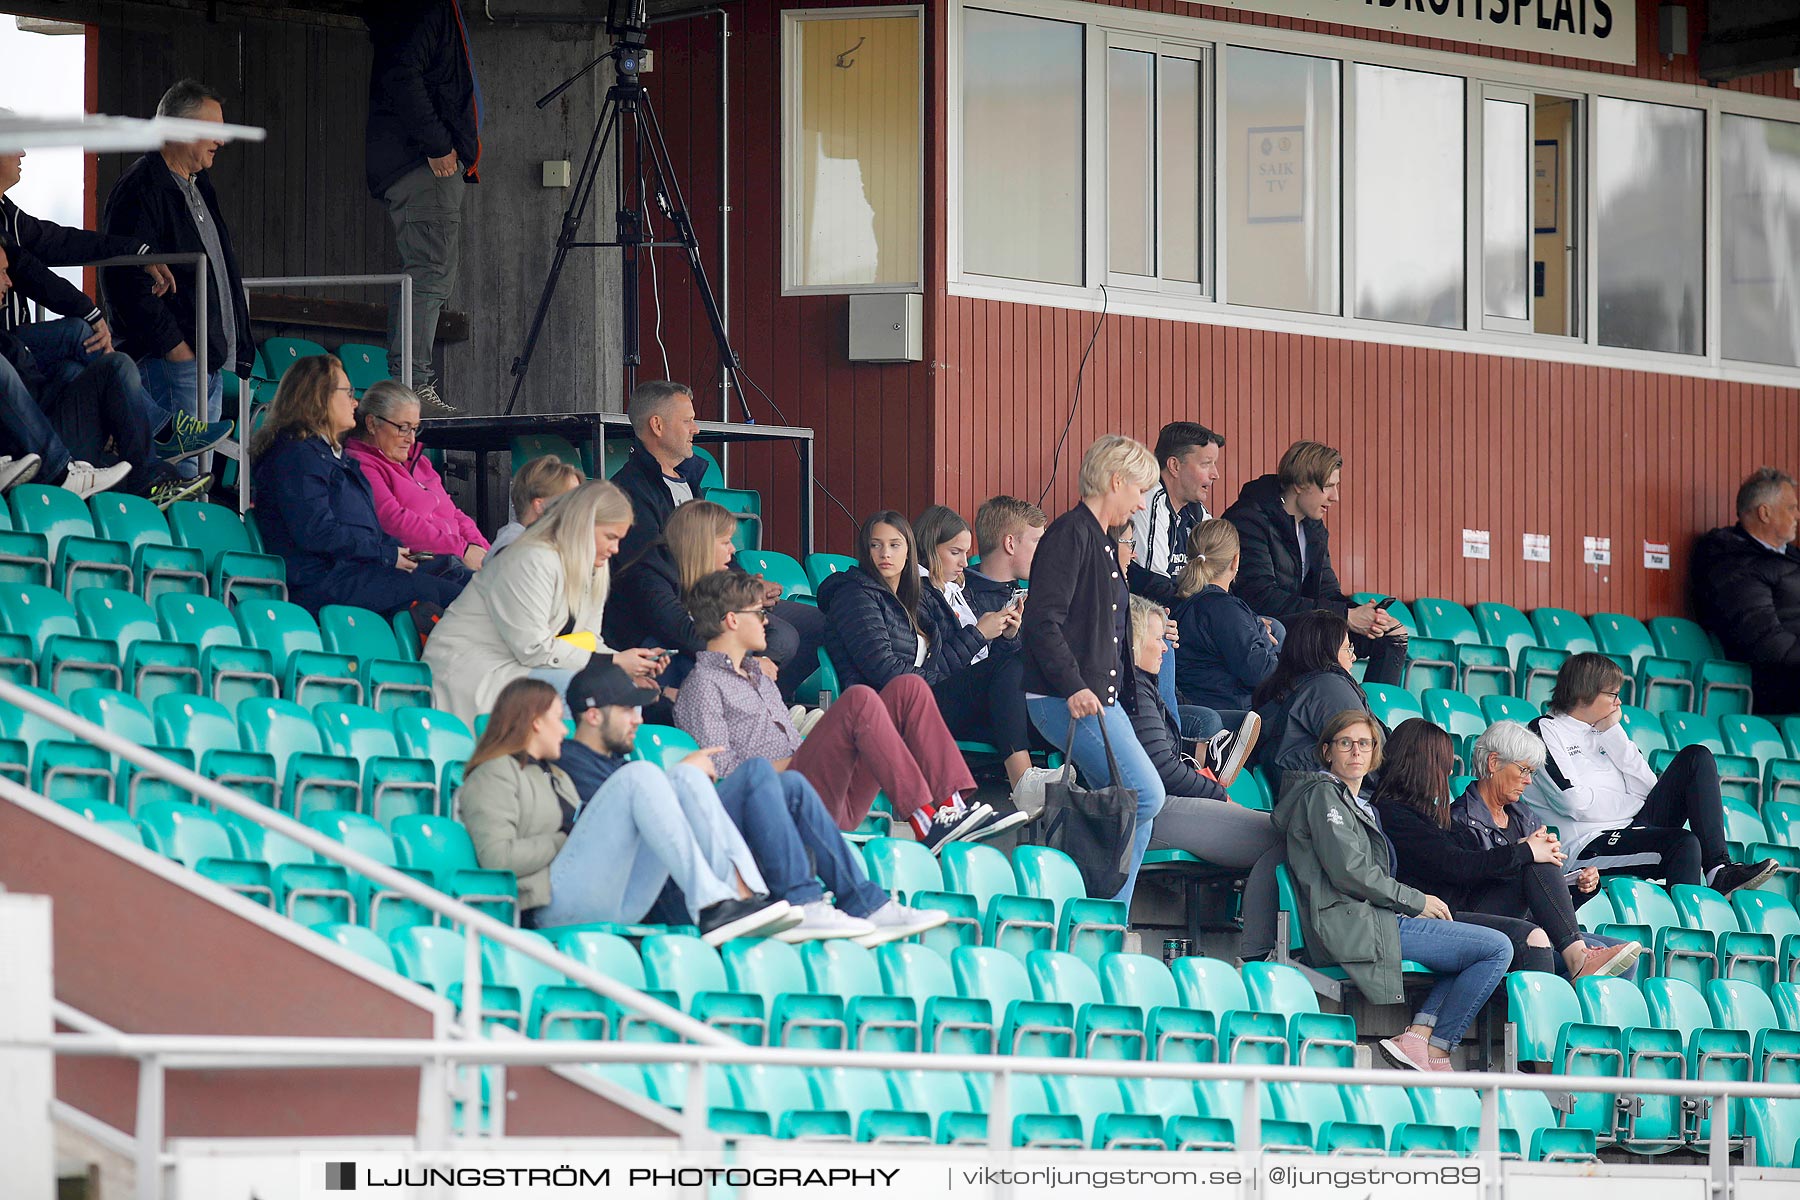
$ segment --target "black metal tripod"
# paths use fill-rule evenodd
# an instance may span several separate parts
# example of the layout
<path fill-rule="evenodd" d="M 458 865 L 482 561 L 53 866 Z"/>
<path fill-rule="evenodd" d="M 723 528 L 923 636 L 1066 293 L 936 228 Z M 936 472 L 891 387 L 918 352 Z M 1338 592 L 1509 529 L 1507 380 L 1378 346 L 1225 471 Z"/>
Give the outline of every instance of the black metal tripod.
<path fill-rule="evenodd" d="M 539 341 L 569 251 L 579 248 L 618 247 L 621 251 L 622 342 L 626 393 L 635 386 L 640 362 L 639 253 L 657 248 L 683 248 L 732 390 L 741 390 L 738 359 L 729 343 L 720 308 L 707 275 L 655 111 L 639 77 L 647 36 L 640 5 L 636 20 L 614 29 L 615 45 L 536 102 L 541 109 L 607 59 L 614 61 L 616 80 L 607 93 L 563 219 L 554 254 L 523 348 L 510 367 L 515 382 L 505 412 L 512 414 Z M 578 236 L 610 144 L 614 149 L 615 238 L 586 242 Z M 652 200 L 675 231 L 675 241 L 657 241 L 647 237 L 651 216 L 647 205 Z M 629 172 L 626 163 L 626 137 L 620 126 L 629 126 L 632 152 Z"/>

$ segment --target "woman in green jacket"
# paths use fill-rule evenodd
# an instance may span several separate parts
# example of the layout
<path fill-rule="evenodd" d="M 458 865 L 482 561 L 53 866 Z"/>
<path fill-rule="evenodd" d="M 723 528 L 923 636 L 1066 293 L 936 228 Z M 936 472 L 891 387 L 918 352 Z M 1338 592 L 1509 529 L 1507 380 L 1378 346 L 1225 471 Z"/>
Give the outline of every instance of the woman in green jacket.
<path fill-rule="evenodd" d="M 1509 939 L 1494 929 L 1453 921 L 1445 902 L 1395 879 L 1395 852 L 1370 801 L 1361 795 L 1364 778 L 1381 765 L 1381 727 L 1362 709 L 1339 712 L 1325 723 L 1317 751 L 1322 772 L 1288 772 L 1273 822 L 1286 836 L 1289 868 L 1299 892 L 1302 924 L 1309 956 L 1316 965 L 1338 964 L 1373 1004 L 1403 1003 L 1401 959 L 1415 960 L 1437 974 L 1436 982 L 1406 1031 L 1380 1045 L 1396 1066 L 1424 1071 L 1451 1071 L 1451 1053 L 1505 974 L 1513 954 Z"/>

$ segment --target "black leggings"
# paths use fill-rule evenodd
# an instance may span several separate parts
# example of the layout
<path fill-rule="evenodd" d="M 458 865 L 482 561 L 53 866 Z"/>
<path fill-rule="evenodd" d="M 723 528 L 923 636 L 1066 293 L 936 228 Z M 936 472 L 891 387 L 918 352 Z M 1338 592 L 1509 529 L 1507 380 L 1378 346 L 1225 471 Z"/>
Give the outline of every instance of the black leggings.
<path fill-rule="evenodd" d="M 1528 945 L 1528 937 L 1539 928 L 1530 920 L 1481 912 L 1456 911 L 1452 914 L 1455 921 L 1489 928 L 1505 934 L 1512 943 L 1513 955 L 1508 971 L 1536 971 L 1555 974 L 1560 955 L 1549 947 Z"/>
<path fill-rule="evenodd" d="M 1688 746 L 1677 754 L 1644 801 L 1632 825 L 1600 834 L 1585 845 L 1575 861 L 1598 867 L 1602 875 L 1625 875 L 1663 879 L 1667 885 L 1704 883 L 1707 871 L 1728 861 L 1718 768 L 1711 751 L 1701 746 Z"/>
<path fill-rule="evenodd" d="M 1024 655 L 1014 652 L 999 657 L 991 647 L 989 657 L 935 684 L 932 689 L 945 724 L 957 739 L 985 741 L 994 745 L 1003 757 L 1031 749 L 1032 743 L 1022 681 Z"/>
<path fill-rule="evenodd" d="M 1524 920 L 1543 930 L 1558 953 L 1582 939 L 1572 899 L 1560 867 L 1553 863 L 1532 862 L 1524 866 L 1517 876 L 1494 881 L 1470 896 L 1466 904 L 1471 912 L 1500 918 Z"/>

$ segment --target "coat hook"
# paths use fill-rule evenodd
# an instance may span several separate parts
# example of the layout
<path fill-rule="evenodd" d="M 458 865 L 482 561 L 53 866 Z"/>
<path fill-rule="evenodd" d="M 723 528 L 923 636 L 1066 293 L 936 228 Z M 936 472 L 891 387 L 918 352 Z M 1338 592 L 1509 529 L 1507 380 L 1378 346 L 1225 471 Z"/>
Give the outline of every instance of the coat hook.
<path fill-rule="evenodd" d="M 842 69 L 848 69 L 852 67 L 854 61 L 852 57 L 866 40 L 866 36 L 859 38 L 857 42 L 847 50 L 837 55 L 834 61 L 835 66 Z"/>

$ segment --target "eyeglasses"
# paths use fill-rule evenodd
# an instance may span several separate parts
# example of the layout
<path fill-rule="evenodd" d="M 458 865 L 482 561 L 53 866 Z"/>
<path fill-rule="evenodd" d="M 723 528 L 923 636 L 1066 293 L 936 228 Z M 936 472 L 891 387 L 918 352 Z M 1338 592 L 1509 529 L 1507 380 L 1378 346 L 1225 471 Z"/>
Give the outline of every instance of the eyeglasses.
<path fill-rule="evenodd" d="M 416 439 L 420 434 L 421 426 L 417 424 L 403 424 L 392 421 L 384 417 L 374 416 L 373 419 L 390 427 L 403 437 Z"/>
<path fill-rule="evenodd" d="M 346 383 L 346 385 L 338 386 L 331 389 L 331 394 L 354 394 L 354 387 Z"/>
<path fill-rule="evenodd" d="M 1339 751 L 1347 753 L 1353 751 L 1369 752 L 1373 749 L 1374 743 L 1372 739 L 1365 738 L 1361 739 L 1339 738 L 1332 743 Z"/>
<path fill-rule="evenodd" d="M 738 615 L 753 615 L 760 619 L 765 626 L 770 622 L 770 614 L 766 609 L 759 608 L 748 610 L 731 610 Z"/>
<path fill-rule="evenodd" d="M 1118 546 L 1129 548 L 1134 547 L 1136 543 L 1134 538 L 1120 538 L 1117 542 Z"/>
<path fill-rule="evenodd" d="M 1617 689 L 1613 690 L 1602 689 L 1598 694 L 1613 697 L 1615 700 L 1620 698 L 1621 691 Z"/>
<path fill-rule="evenodd" d="M 1527 782 L 1531 781 L 1534 775 L 1534 769 L 1522 763 L 1516 763 L 1508 764 Z"/>

